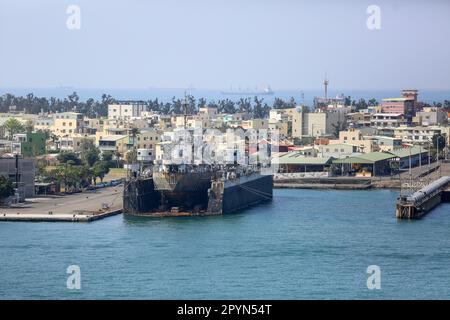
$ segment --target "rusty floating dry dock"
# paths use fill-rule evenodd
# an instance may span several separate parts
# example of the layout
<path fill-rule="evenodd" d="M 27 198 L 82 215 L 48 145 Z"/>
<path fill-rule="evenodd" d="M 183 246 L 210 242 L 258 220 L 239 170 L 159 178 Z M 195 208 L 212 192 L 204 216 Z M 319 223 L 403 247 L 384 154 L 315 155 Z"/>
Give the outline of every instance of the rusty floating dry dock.
<path fill-rule="evenodd" d="M 400 219 L 418 219 L 430 211 L 441 203 L 450 201 L 450 176 L 445 176 L 436 180 L 428 185 L 408 196 L 401 196 L 397 199 L 396 210 L 396 217 Z"/>

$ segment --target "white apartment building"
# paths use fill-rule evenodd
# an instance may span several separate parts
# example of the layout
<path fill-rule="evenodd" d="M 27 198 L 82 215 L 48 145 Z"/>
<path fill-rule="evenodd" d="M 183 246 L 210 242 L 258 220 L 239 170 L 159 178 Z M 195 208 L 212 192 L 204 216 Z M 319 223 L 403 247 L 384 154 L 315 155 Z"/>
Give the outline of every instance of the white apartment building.
<path fill-rule="evenodd" d="M 112 104 L 108 105 L 108 119 L 113 120 L 129 120 L 133 118 L 140 117 L 142 112 L 147 110 L 147 106 L 142 102 L 126 102 L 128 103 Z"/>
<path fill-rule="evenodd" d="M 57 113 L 53 115 L 53 124 L 51 128 L 52 133 L 60 137 L 70 135 L 74 133 L 79 133 L 84 125 L 83 116 L 81 113 L 69 112 L 65 112 L 61 113 Z"/>
<path fill-rule="evenodd" d="M 34 123 L 34 129 L 37 130 L 43 130 L 41 131 L 51 130 L 51 129 L 54 124 L 54 119 L 52 118 L 38 118 Z"/>
<path fill-rule="evenodd" d="M 304 111 L 301 109 L 297 109 L 293 116 L 292 125 L 292 136 L 300 138 L 305 137 L 314 137 L 334 135 L 336 125 L 343 125 L 346 121 L 346 115 L 349 111 L 346 109 L 338 109 L 331 111 L 320 111 L 312 112 Z"/>
<path fill-rule="evenodd" d="M 402 113 L 377 113 L 372 115 L 371 120 L 371 127 L 374 127 L 380 129 L 391 129 L 399 127 L 406 124 L 406 121 Z"/>
<path fill-rule="evenodd" d="M 444 127 L 434 126 L 430 127 L 418 126 L 412 127 L 402 126 L 394 129 L 394 137 L 402 139 L 403 142 L 408 143 L 422 144 L 432 141 L 432 136 L 440 134 L 445 134 L 447 137 L 447 144 L 449 140 L 450 127 Z"/>
<path fill-rule="evenodd" d="M 448 121 L 448 117 L 446 112 L 438 108 L 432 108 L 429 107 L 425 108 L 421 111 L 417 112 L 415 117 L 413 119 L 413 123 L 417 125 L 425 126 L 429 126 L 446 124 Z"/>

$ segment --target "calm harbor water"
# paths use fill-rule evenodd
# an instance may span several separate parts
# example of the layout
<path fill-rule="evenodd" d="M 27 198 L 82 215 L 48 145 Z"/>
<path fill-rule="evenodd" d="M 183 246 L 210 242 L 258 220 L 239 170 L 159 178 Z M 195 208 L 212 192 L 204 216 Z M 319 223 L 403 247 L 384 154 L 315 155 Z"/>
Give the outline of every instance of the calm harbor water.
<path fill-rule="evenodd" d="M 53 299 L 121 299 L 229 299 L 233 298 L 324 299 L 381 299 L 450 298 L 450 204 L 442 205 L 420 221 L 399 221 L 395 219 L 394 204 L 398 192 L 386 190 L 354 191 L 298 190 L 274 190 L 274 202 L 239 213 L 217 217 L 148 219 L 117 216 L 89 224 L 77 223 L 26 223 L 12 222 L 0 223 L 0 298 Z M 66 268 L 70 265 L 78 265 L 81 269 L 81 290 L 68 290 Z M 381 290 L 368 290 L 366 269 L 370 265 L 378 265 L 381 269 Z"/>

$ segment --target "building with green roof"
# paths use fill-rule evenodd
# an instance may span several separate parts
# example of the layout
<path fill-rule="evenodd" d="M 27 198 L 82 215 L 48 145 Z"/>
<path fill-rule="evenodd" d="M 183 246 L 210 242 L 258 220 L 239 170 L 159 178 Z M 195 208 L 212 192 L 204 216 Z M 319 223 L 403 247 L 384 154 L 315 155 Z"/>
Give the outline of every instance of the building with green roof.
<path fill-rule="evenodd" d="M 391 151 L 389 152 L 397 158 L 399 162 L 399 166 L 401 169 L 418 166 L 428 163 L 429 151 L 421 146 L 415 146 L 407 148 L 403 148 Z"/>
<path fill-rule="evenodd" d="M 366 154 L 362 154 L 357 156 L 340 159 L 333 160 L 333 165 L 339 168 L 342 174 L 352 175 L 353 174 L 359 175 L 360 174 L 367 176 L 387 175 L 391 174 L 391 161 L 397 157 L 391 153 L 377 152 L 371 152 Z"/>
<path fill-rule="evenodd" d="M 322 172 L 327 170 L 331 166 L 332 162 L 335 158 L 331 157 L 305 157 L 303 153 L 295 151 L 293 152 L 289 152 L 278 157 L 272 159 L 273 163 L 278 165 L 280 169 L 280 172 L 288 173 L 295 172 Z"/>

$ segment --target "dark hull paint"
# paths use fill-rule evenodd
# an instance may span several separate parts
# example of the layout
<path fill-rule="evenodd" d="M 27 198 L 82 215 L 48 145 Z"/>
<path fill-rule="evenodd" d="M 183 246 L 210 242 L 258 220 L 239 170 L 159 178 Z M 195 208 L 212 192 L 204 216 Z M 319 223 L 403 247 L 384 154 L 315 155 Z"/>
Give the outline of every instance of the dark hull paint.
<path fill-rule="evenodd" d="M 234 182 L 226 181 L 215 181 L 211 183 L 209 190 L 205 193 L 203 189 L 201 193 L 186 192 L 182 194 L 156 190 L 152 179 L 140 179 L 129 181 L 126 185 L 123 198 L 124 206 L 124 213 L 133 215 L 146 216 L 189 216 L 225 214 L 239 211 L 263 202 L 271 201 L 273 193 L 273 177 L 270 175 L 257 175 L 259 176 L 244 177 Z M 181 209 L 179 210 L 170 210 L 174 207 Z"/>

